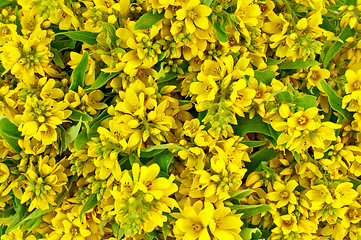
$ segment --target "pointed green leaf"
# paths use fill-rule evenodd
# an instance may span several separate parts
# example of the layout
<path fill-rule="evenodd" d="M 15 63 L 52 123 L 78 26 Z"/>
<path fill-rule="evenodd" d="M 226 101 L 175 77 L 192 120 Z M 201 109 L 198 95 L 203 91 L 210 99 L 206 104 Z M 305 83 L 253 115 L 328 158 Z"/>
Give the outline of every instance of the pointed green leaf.
<path fill-rule="evenodd" d="M 307 68 L 313 66 L 321 64 L 319 62 L 315 60 L 309 59 L 305 61 L 301 59 L 299 59 L 295 61 L 282 62 L 284 63 L 279 64 L 279 69 L 282 70 L 287 70 L 285 69 L 293 70 Z"/>
<path fill-rule="evenodd" d="M 262 236 L 262 232 L 257 228 L 242 228 L 242 230 L 240 234 L 240 235 L 242 238 L 242 240 L 249 240 L 258 239 Z"/>
<path fill-rule="evenodd" d="M 284 62 L 284 58 L 282 61 L 282 59 L 278 60 L 270 58 L 267 58 L 266 61 L 267 66 L 271 66 L 280 64 L 280 63 Z"/>
<path fill-rule="evenodd" d="M 151 12 L 147 12 L 147 13 L 141 16 L 138 20 L 135 25 L 135 30 L 149 29 L 155 24 L 161 20 L 164 19 L 164 14 L 162 13 L 154 12 L 156 13 Z"/>
<path fill-rule="evenodd" d="M 317 97 L 312 95 L 305 95 L 303 96 L 297 97 L 294 102 L 297 105 L 295 106 L 303 107 L 305 110 L 312 107 L 317 107 L 318 103 L 317 101 Z"/>
<path fill-rule="evenodd" d="M 332 88 L 328 85 L 326 81 L 322 79 L 321 81 L 321 85 L 326 94 L 327 94 L 329 103 L 332 109 L 336 111 L 349 121 L 351 122 L 353 119 L 353 114 L 347 110 L 342 108 L 342 98 L 337 95 Z"/>
<path fill-rule="evenodd" d="M 254 192 L 254 190 L 250 189 L 246 189 L 242 190 L 238 190 L 230 192 L 229 193 L 231 197 L 231 198 L 236 199 L 242 199 L 247 196 Z"/>
<path fill-rule="evenodd" d="M 73 69 L 72 78 L 72 83 L 70 87 L 70 90 L 72 90 L 76 92 L 78 92 L 78 86 L 82 87 L 83 89 L 84 84 L 85 72 L 87 68 L 88 64 L 88 52 L 85 51 L 81 60 L 74 70 Z"/>
<path fill-rule="evenodd" d="M 273 70 L 267 69 L 268 70 L 260 71 L 254 71 L 254 77 L 260 82 L 264 83 L 266 85 L 270 85 L 272 80 L 275 78 L 275 74 Z"/>
<path fill-rule="evenodd" d="M 64 35 L 71 39 L 78 41 L 80 41 L 90 45 L 95 45 L 97 44 L 97 40 L 96 40 L 98 33 L 96 33 L 85 31 L 71 31 L 67 32 L 62 32 L 55 34 L 55 36 Z"/>
<path fill-rule="evenodd" d="M 339 39 L 342 41 L 336 41 L 333 45 L 328 51 L 323 60 L 323 64 L 326 68 L 328 66 L 329 62 L 340 50 L 344 44 L 343 45 L 343 41 L 346 41 L 346 39 L 352 36 L 354 36 L 355 32 L 356 31 L 352 29 L 348 26 L 350 25 L 346 25 L 342 31 L 339 37 Z"/>
<path fill-rule="evenodd" d="M 0 118 L 0 134 L 14 150 L 18 153 L 20 153 L 22 150 L 18 143 L 18 140 L 24 138 L 21 136 L 21 132 L 18 131 L 18 127 L 9 120 L 9 118 L 3 116 L 1 117 Z"/>
<path fill-rule="evenodd" d="M 155 149 L 155 150 L 148 152 L 141 151 L 140 156 L 140 157 L 145 158 L 151 158 L 161 153 L 167 149 Z"/>
<path fill-rule="evenodd" d="M 89 87 L 84 89 L 85 94 L 86 93 L 89 93 L 97 89 L 98 89 L 104 85 L 110 80 L 120 74 L 118 73 L 107 73 L 101 72 L 94 83 L 94 84 Z"/>
<path fill-rule="evenodd" d="M 111 41 L 112 46 L 116 46 L 116 42 L 117 38 L 116 35 L 116 31 L 115 27 L 111 24 L 106 22 L 102 22 L 102 24 L 104 28 L 108 34 L 109 37 Z"/>
<path fill-rule="evenodd" d="M 167 144 L 161 144 L 159 145 L 155 145 L 145 149 L 141 149 L 141 151 L 146 152 L 150 152 L 154 150 L 163 149 L 176 149 L 183 150 L 187 152 L 189 151 L 183 147 L 177 145 Z"/>
<path fill-rule="evenodd" d="M 218 21 L 220 20 L 216 20 L 213 24 L 212 21 L 210 21 L 212 26 L 215 31 L 217 39 L 222 42 L 228 42 L 228 38 L 226 32 L 225 33 L 222 29 L 222 24 Z"/>
<path fill-rule="evenodd" d="M 268 143 L 270 141 L 268 140 L 264 140 L 262 141 L 244 141 L 240 142 L 248 146 L 249 147 L 257 147 L 262 146 Z"/>
<path fill-rule="evenodd" d="M 82 209 L 79 217 L 81 218 L 82 215 L 97 205 L 97 204 L 101 201 L 97 199 L 97 194 L 91 194 L 88 199 L 84 205 Z"/>
<path fill-rule="evenodd" d="M 265 147 L 260 150 L 250 155 L 251 162 L 246 162 L 245 164 L 248 171 L 247 173 L 253 172 L 260 164 L 263 161 L 267 162 L 272 159 L 279 155 L 280 153 L 279 151 L 275 151 L 273 148 L 269 148 Z"/>
<path fill-rule="evenodd" d="M 54 50 L 56 49 L 51 49 L 51 53 L 53 54 L 53 58 L 52 58 L 55 64 L 61 68 L 65 68 L 65 66 L 61 58 L 58 53 L 59 52 Z"/>
<path fill-rule="evenodd" d="M 269 205 L 265 204 L 261 204 L 259 205 L 234 205 L 229 207 L 233 210 L 237 210 L 237 213 L 243 213 L 242 217 L 240 218 L 246 218 L 262 213 L 273 209 Z"/>
<path fill-rule="evenodd" d="M 72 113 L 69 117 L 70 120 L 75 121 L 80 121 L 81 118 L 84 121 L 89 121 L 93 120 L 93 118 L 86 114 L 68 107 L 67 109 L 72 111 Z"/>
<path fill-rule="evenodd" d="M 169 150 L 166 150 L 161 153 L 155 156 L 154 158 L 154 162 L 158 164 L 161 170 L 162 171 L 167 173 L 168 171 L 169 166 L 172 161 L 175 154 L 175 153 L 170 152 Z"/>
<path fill-rule="evenodd" d="M 65 149 L 76 139 L 79 134 L 79 132 L 81 128 L 82 123 L 81 116 L 79 121 L 76 126 L 71 126 L 66 132 L 66 134 L 64 140 L 65 140 L 64 147 Z"/>
<path fill-rule="evenodd" d="M 86 129 L 83 129 L 78 135 L 74 142 L 74 147 L 75 145 L 76 150 L 78 150 L 86 143 L 90 141 L 90 139 L 88 137 Z"/>
<path fill-rule="evenodd" d="M 233 126 L 234 133 L 239 136 L 243 137 L 246 133 L 260 133 L 272 137 L 272 135 L 269 130 L 268 126 L 269 125 L 264 122 L 263 122 L 261 117 L 260 116 L 256 114 L 252 119 L 249 118 L 247 114 L 246 113 L 245 117 L 238 117 L 237 115 L 237 120 L 238 124 Z"/>

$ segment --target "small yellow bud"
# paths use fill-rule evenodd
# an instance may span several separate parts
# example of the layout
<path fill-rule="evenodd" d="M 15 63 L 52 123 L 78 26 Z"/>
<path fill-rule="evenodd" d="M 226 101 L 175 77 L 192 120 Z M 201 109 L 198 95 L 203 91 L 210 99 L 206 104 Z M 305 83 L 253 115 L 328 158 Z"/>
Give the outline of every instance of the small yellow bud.
<path fill-rule="evenodd" d="M 1 14 L 4 16 L 2 17 L 7 17 L 8 15 L 8 11 L 5 9 L 4 8 L 1 12 Z"/>
<path fill-rule="evenodd" d="M 47 29 L 51 24 L 51 22 L 47 20 L 42 23 L 42 28 Z"/>
<path fill-rule="evenodd" d="M 115 15 L 109 15 L 108 18 L 108 23 L 113 24 L 117 21 L 117 19 Z"/>
<path fill-rule="evenodd" d="M 282 118 L 288 118 L 290 114 L 290 110 L 289 106 L 285 103 L 281 104 L 281 105 L 279 109 L 279 113 Z"/>

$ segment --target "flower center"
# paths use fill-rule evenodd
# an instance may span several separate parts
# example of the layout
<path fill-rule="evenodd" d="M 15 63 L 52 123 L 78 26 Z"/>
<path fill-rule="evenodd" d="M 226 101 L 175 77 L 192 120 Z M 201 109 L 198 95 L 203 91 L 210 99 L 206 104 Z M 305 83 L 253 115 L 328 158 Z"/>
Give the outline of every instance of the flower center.
<path fill-rule="evenodd" d="M 192 229 L 195 231 L 200 231 L 202 228 L 201 224 L 197 223 L 193 223 L 195 224 L 192 224 Z"/>
<path fill-rule="evenodd" d="M 298 121 L 299 125 L 305 125 L 307 123 L 308 119 L 306 117 L 302 116 L 298 118 Z"/>

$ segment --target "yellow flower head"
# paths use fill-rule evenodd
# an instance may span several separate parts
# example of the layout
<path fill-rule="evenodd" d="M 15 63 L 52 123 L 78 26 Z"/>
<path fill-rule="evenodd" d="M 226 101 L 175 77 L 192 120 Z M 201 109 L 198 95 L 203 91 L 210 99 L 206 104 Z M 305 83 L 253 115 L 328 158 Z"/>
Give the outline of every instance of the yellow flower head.
<path fill-rule="evenodd" d="M 209 27 L 209 23 L 208 16 L 212 13 L 212 9 L 205 5 L 201 4 L 199 0 L 191 0 L 185 5 L 180 9 L 176 11 L 177 20 L 184 20 L 186 28 L 189 33 L 194 33 L 196 30 L 198 28 L 206 30 Z"/>
<path fill-rule="evenodd" d="M 289 180 L 286 185 L 283 184 L 277 181 L 273 184 L 274 192 L 271 192 L 267 194 L 267 198 L 271 201 L 273 201 L 277 202 L 276 207 L 279 208 L 285 206 L 290 203 L 295 205 L 299 204 L 298 203 L 297 199 L 294 193 L 295 188 L 299 185 L 298 184 L 295 180 Z"/>
<path fill-rule="evenodd" d="M 206 240 L 210 239 L 209 233 L 207 228 L 211 221 L 214 214 L 214 207 L 212 203 L 208 202 L 196 201 L 192 206 L 188 202 L 181 211 L 181 213 L 177 215 L 178 220 L 176 222 L 174 230 L 175 235 L 177 239 L 193 239 Z"/>

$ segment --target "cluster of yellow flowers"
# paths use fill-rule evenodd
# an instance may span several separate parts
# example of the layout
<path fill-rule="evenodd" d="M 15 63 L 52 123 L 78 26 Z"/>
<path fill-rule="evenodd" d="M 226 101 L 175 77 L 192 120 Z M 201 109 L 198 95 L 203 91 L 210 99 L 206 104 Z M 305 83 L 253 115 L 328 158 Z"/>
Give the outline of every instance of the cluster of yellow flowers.
<path fill-rule="evenodd" d="M 361 240 L 361 90 L 361 0 L 1 0 L 0 8 L 0 240 L 58 240 L 177 239 L 194 240 L 311 239 Z"/>

